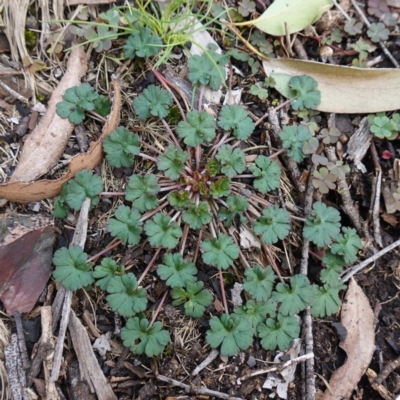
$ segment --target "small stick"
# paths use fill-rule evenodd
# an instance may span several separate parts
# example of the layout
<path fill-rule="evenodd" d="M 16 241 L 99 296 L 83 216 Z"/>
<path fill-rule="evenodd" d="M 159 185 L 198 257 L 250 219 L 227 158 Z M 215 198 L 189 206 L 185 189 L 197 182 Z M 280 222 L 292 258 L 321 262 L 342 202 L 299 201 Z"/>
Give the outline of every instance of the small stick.
<path fill-rule="evenodd" d="M 193 371 L 191 375 L 194 376 L 198 375 L 202 370 L 206 367 L 218 356 L 219 352 L 218 350 L 213 349 L 203 362 L 200 363 Z"/>
<path fill-rule="evenodd" d="M 304 356 L 311 354 L 313 355 L 313 343 L 314 345 L 312 330 L 312 322 L 310 306 L 308 306 L 304 312 L 303 317 L 303 325 L 305 332 L 305 349 L 306 353 Z M 308 358 L 306 362 L 306 400 L 314 400 L 316 392 L 315 385 L 314 360 L 314 356 Z"/>
<path fill-rule="evenodd" d="M 200 249 L 202 236 L 203 232 L 203 228 L 202 227 L 198 233 L 198 240 L 195 252 L 193 258 L 193 263 L 196 263 L 197 259 Z"/>
<path fill-rule="evenodd" d="M 147 159 L 152 161 L 156 163 L 158 162 L 158 159 L 154 157 L 147 155 L 143 153 L 139 153 L 138 156 L 142 157 L 143 159 Z"/>
<path fill-rule="evenodd" d="M 126 192 L 102 192 L 98 195 L 102 197 L 113 196 L 125 196 L 126 194 Z"/>
<path fill-rule="evenodd" d="M 10 94 L 14 97 L 22 102 L 27 103 L 29 104 L 29 100 L 25 97 L 21 95 L 17 92 L 11 88 L 2 81 L 0 79 L 0 87 L 1 87 Z"/>
<path fill-rule="evenodd" d="M 171 138 L 175 144 L 180 150 L 181 148 L 181 147 L 173 132 L 168 124 L 164 118 L 161 118 L 161 121 L 166 129 Z"/>
<path fill-rule="evenodd" d="M 390 362 L 388 362 L 379 374 L 373 383 L 373 386 L 382 384 L 385 379 L 396 369 L 400 366 L 400 357 L 398 357 L 398 358 Z"/>
<path fill-rule="evenodd" d="M 23 75 L 23 71 L 7 70 L 0 70 L 0 75 Z"/>
<path fill-rule="evenodd" d="M 372 215 L 374 232 L 374 236 L 375 240 L 381 248 L 383 247 L 382 238 L 380 230 L 380 224 L 379 211 L 381 191 L 382 175 L 382 171 L 377 151 L 374 140 L 372 140 L 370 148 L 373 161 L 375 169 L 376 175 L 374 184 L 375 190 L 373 192 L 372 205 L 373 203 L 372 211 Z"/>
<path fill-rule="evenodd" d="M 169 292 L 166 290 L 156 310 L 148 327 L 148 329 L 152 326 L 156 319 L 160 311 L 167 296 Z"/>
<path fill-rule="evenodd" d="M 143 272 L 140 278 L 138 279 L 137 283 L 138 287 L 150 269 L 153 265 L 157 258 L 161 250 L 161 247 L 159 247 L 155 253 L 153 257 L 150 261 L 146 268 Z"/>
<path fill-rule="evenodd" d="M 154 215 L 155 214 L 162 210 L 164 208 L 169 204 L 168 201 L 162 204 L 154 210 L 142 216 L 142 217 L 139 221 L 143 222 Z"/>
<path fill-rule="evenodd" d="M 91 262 L 98 258 L 109 251 L 120 245 L 122 242 L 123 241 L 119 240 L 118 241 L 109 246 L 87 260 L 87 262 Z"/>
<path fill-rule="evenodd" d="M 227 303 L 226 295 L 224 285 L 223 275 L 222 272 L 222 268 L 219 268 L 219 275 L 220 285 L 222 296 L 224 306 L 225 310 L 225 313 L 229 315 L 229 311 Z"/>
<path fill-rule="evenodd" d="M 399 239 L 380 251 L 374 254 L 370 257 L 362 262 L 344 271 L 341 278 L 343 282 L 345 282 L 354 275 L 371 263 L 372 263 L 379 258 L 385 254 L 389 252 L 400 245 L 400 239 Z"/>
<path fill-rule="evenodd" d="M 240 378 L 242 382 L 252 377 L 267 373 L 269 372 L 280 371 L 290 366 L 290 365 L 297 364 L 304 361 L 314 358 L 314 354 L 312 353 L 308 353 L 306 354 L 289 360 L 283 363 L 279 363 L 278 365 L 264 368 L 256 371 L 252 371 L 252 372 Z"/>
<path fill-rule="evenodd" d="M 181 239 L 180 250 L 180 254 L 183 256 L 184 251 L 189 230 L 189 225 L 187 224 L 185 224 L 182 237 Z"/>
<path fill-rule="evenodd" d="M 25 338 L 22 321 L 20 313 L 16 310 L 13 314 L 15 321 L 15 322 L 17 333 L 19 350 L 22 360 L 23 369 L 27 370 L 30 366 L 30 363 L 26 345 Z"/>

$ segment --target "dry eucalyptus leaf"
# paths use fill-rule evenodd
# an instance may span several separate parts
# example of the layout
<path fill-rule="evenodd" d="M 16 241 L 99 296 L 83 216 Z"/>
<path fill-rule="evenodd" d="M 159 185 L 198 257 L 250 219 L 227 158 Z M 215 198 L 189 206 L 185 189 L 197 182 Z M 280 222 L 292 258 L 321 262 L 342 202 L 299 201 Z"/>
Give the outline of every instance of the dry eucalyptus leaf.
<path fill-rule="evenodd" d="M 347 335 L 345 340 L 340 342 L 340 346 L 347 353 L 347 359 L 344 365 L 335 371 L 330 379 L 329 384 L 331 391 L 326 390 L 322 400 L 339 400 L 350 397 L 355 387 L 365 372 L 371 361 L 374 350 L 375 337 L 373 324 L 374 318 L 373 311 L 366 296 L 354 279 L 351 279 L 345 299 L 342 306 L 341 319 L 341 323 L 347 330 Z"/>
<path fill-rule="evenodd" d="M 320 111 L 346 114 L 353 113 L 359 113 L 363 114 L 396 110 L 400 108 L 400 97 L 397 89 L 400 85 L 400 69 L 369 69 L 322 64 L 317 62 L 288 59 L 272 59 L 263 62 L 263 68 L 268 76 L 273 76 L 276 82 L 275 88 L 285 97 L 290 97 L 287 84 L 293 75 L 309 75 L 318 82 L 317 90 L 321 91 L 321 103 L 316 107 Z"/>

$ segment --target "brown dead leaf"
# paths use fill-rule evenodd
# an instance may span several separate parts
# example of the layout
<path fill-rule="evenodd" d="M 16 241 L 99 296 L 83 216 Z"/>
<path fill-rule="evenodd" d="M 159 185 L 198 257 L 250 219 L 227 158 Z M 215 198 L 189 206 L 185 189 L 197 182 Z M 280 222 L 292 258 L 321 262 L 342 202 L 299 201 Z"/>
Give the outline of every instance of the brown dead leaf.
<path fill-rule="evenodd" d="M 396 217 L 392 215 L 384 213 L 381 214 L 382 219 L 393 227 L 396 227 L 398 225 L 398 221 Z"/>
<path fill-rule="evenodd" d="M 22 149 L 20 160 L 13 175 L 10 180 L 10 182 L 22 181 L 27 182 L 33 181 L 49 171 L 55 165 L 62 154 L 73 130 L 74 126 L 68 119 L 61 118 L 56 112 L 56 106 L 58 102 L 62 101 L 62 96 L 68 88 L 79 85 L 81 78 L 85 75 L 87 68 L 87 58 L 83 47 L 79 46 L 74 48 L 71 52 L 66 71 L 58 86 L 54 91 L 48 104 L 46 113 L 35 129 L 29 136 Z"/>
<path fill-rule="evenodd" d="M 268 76 L 272 75 L 277 83 L 275 88 L 286 97 L 290 96 L 287 85 L 292 76 L 307 74 L 316 80 L 318 84 L 317 88 L 321 93 L 321 102 L 316 108 L 321 111 L 347 114 L 352 113 L 359 113 L 363 114 L 395 110 L 400 109 L 400 99 L 397 89 L 400 85 L 400 69 L 381 68 L 377 69 L 369 68 L 359 68 L 324 64 L 316 62 L 291 59 L 270 59 L 263 62 L 263 68 Z"/>
<path fill-rule="evenodd" d="M 76 173 L 84 169 L 92 169 L 102 161 L 102 142 L 106 136 L 114 130 L 118 125 L 120 120 L 121 98 L 119 83 L 117 80 L 114 80 L 114 96 L 112 110 L 103 128 L 101 138 L 96 142 L 92 142 L 88 152 L 76 155 L 71 161 L 68 172 L 64 176 L 57 180 L 42 180 L 34 182 L 11 182 L 6 184 L 0 185 L 0 196 L 12 201 L 24 202 L 37 201 L 56 196 L 60 193 L 63 184 L 74 177 Z"/>
<path fill-rule="evenodd" d="M 371 361 L 374 350 L 375 335 L 373 325 L 374 318 L 373 311 L 366 296 L 354 279 L 351 279 L 347 293 L 342 307 L 341 320 L 342 325 L 347 329 L 347 335 L 345 340 L 340 343 L 340 347 L 344 349 L 347 354 L 347 359 L 344 365 L 334 372 L 329 382 L 332 393 L 327 389 L 324 394 L 323 400 L 339 400 L 350 397 L 354 389 L 366 370 Z"/>

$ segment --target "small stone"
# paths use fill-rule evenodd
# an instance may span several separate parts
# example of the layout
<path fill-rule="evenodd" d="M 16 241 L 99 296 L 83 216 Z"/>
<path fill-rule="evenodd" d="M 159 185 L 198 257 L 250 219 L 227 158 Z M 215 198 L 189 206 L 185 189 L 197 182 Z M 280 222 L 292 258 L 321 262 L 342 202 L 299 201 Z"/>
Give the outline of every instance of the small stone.
<path fill-rule="evenodd" d="M 247 364 L 250 368 L 252 368 L 256 365 L 256 361 L 254 357 L 251 354 L 248 359 Z"/>

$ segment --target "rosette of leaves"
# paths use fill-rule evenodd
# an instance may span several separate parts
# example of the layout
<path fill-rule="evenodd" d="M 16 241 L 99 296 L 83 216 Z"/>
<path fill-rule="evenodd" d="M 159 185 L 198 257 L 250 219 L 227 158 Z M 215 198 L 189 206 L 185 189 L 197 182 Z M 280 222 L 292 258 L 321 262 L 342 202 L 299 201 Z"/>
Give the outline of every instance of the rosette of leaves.
<path fill-rule="evenodd" d="M 187 260 L 184 260 L 181 254 L 177 253 L 173 254 L 166 254 L 163 259 L 164 264 L 160 264 L 157 269 L 157 273 L 161 279 L 166 280 L 166 284 L 172 288 L 177 287 L 184 287 L 186 282 L 194 283 L 196 280 L 197 267 L 196 269 L 195 264 Z"/>
<path fill-rule="evenodd" d="M 295 99 L 291 100 L 291 104 L 294 110 L 312 109 L 316 109 L 321 100 L 321 95 L 320 91 L 316 90 L 318 85 L 316 81 L 311 77 L 306 75 L 300 76 L 295 76 L 290 79 L 288 85 L 295 93 Z"/>
<path fill-rule="evenodd" d="M 258 335 L 261 339 L 261 346 L 266 350 L 275 350 L 277 346 L 281 352 L 288 349 L 293 339 L 298 338 L 300 331 L 300 327 L 295 317 L 278 315 L 276 319 L 268 318 L 265 323 L 260 323 L 257 328 Z"/>
<path fill-rule="evenodd" d="M 297 162 L 301 162 L 305 158 L 305 154 L 303 152 L 303 147 L 312 136 L 311 132 L 305 126 L 294 124 L 290 126 L 284 126 L 280 133 L 280 137 L 282 141 L 283 148 L 288 149 L 287 154 L 291 157 Z"/>
<path fill-rule="evenodd" d="M 152 32 L 150 28 L 144 27 L 139 27 L 137 32 L 132 32 L 128 38 L 124 46 L 124 57 L 132 59 L 136 57 L 144 58 L 146 59 L 157 54 L 161 50 L 162 44 L 160 37 Z"/>
<path fill-rule="evenodd" d="M 275 243 L 279 240 L 283 240 L 288 234 L 290 229 L 290 214 L 285 210 L 273 205 L 268 207 L 269 208 L 264 209 L 263 214 L 259 219 L 254 225 L 254 232 L 258 235 L 262 235 L 261 237 L 264 242 L 269 245 Z"/>
<path fill-rule="evenodd" d="M 93 111 L 95 108 L 94 102 L 99 96 L 97 92 L 87 83 L 84 83 L 80 86 L 75 86 L 70 88 L 66 90 L 65 94 L 62 96 L 64 101 L 57 103 L 56 107 L 56 111 L 58 115 L 62 118 L 68 118 L 71 123 L 78 125 L 84 120 L 85 116 L 84 111 Z"/>
<path fill-rule="evenodd" d="M 253 343 L 253 330 L 247 319 L 238 317 L 230 316 L 228 314 L 224 314 L 219 318 L 215 316 L 210 319 L 210 330 L 207 331 L 206 338 L 207 343 L 213 348 L 218 348 L 221 344 L 220 353 L 224 356 L 230 356 L 238 354 L 240 350 L 246 350 Z"/>
<path fill-rule="evenodd" d="M 106 290 L 108 284 L 111 278 L 117 275 L 122 275 L 124 272 L 124 265 L 117 265 L 115 261 L 110 258 L 104 258 L 101 262 L 101 264 L 96 266 L 92 276 L 96 279 L 96 285 L 100 287 L 102 290 Z"/>
<path fill-rule="evenodd" d="M 130 133 L 125 127 L 118 127 L 117 129 L 111 132 L 111 134 L 107 135 L 103 143 L 103 147 L 106 154 L 106 158 L 110 165 L 117 168 L 122 167 L 128 167 L 133 164 L 134 156 L 140 154 L 140 140 L 138 135 Z"/>
<path fill-rule="evenodd" d="M 157 166 L 159 170 L 164 171 L 166 177 L 172 180 L 177 180 L 184 168 L 184 164 L 188 159 L 188 154 L 182 150 L 173 145 L 170 145 L 165 149 L 164 154 L 158 157 Z"/>
<path fill-rule="evenodd" d="M 346 263 L 349 265 L 357 260 L 357 254 L 359 250 L 363 248 L 362 242 L 355 229 L 346 227 L 342 227 L 342 233 L 335 238 L 336 242 L 331 245 L 331 249 L 332 253 L 341 255 Z"/>
<path fill-rule="evenodd" d="M 279 313 L 284 316 L 291 316 L 298 313 L 306 308 L 312 300 L 314 295 L 314 289 L 305 275 L 301 274 L 298 274 L 291 277 L 290 281 L 290 285 L 283 283 L 278 283 L 275 290 L 272 294 L 272 299 L 279 303 L 280 303 L 279 309 Z"/>
<path fill-rule="evenodd" d="M 216 158 L 221 164 L 221 172 L 227 176 L 228 178 L 232 178 L 236 175 L 241 173 L 246 169 L 245 155 L 243 151 L 238 148 L 232 148 L 232 146 L 226 144 L 221 146 L 218 151 Z"/>
<path fill-rule="evenodd" d="M 280 176 L 281 170 L 277 163 L 267 157 L 260 155 L 255 160 L 255 165 L 250 165 L 249 170 L 253 173 L 255 177 L 253 185 L 254 187 L 264 194 L 279 187 L 280 181 Z"/>
<path fill-rule="evenodd" d="M 225 221 L 224 225 L 229 228 L 232 224 L 234 217 L 238 216 L 240 222 L 242 223 L 246 221 L 246 219 L 242 213 L 247 210 L 249 206 L 247 199 L 243 196 L 237 195 L 231 195 L 226 198 L 227 208 L 221 208 L 219 213 L 217 214 L 221 221 Z"/>
<path fill-rule="evenodd" d="M 276 276 L 271 266 L 267 266 L 265 269 L 258 265 L 253 268 L 246 268 L 245 273 L 245 277 L 243 283 L 244 288 L 250 295 L 254 299 L 258 302 L 266 302 L 271 296 L 274 283 Z"/>
<path fill-rule="evenodd" d="M 82 248 L 79 246 L 72 246 L 69 248 L 62 248 L 56 251 L 53 258 L 53 264 L 57 267 L 53 273 L 54 279 L 64 287 L 72 291 L 76 290 L 89 285 L 94 282 L 93 274 L 91 270 L 91 265 L 85 261 L 87 261 L 87 254 L 83 252 Z"/>
<path fill-rule="evenodd" d="M 144 120 L 152 116 L 161 118 L 165 118 L 168 114 L 168 109 L 172 102 L 172 95 L 167 91 L 154 85 L 149 85 L 133 102 L 133 106 L 136 113 L 139 119 Z"/>
<path fill-rule="evenodd" d="M 310 240 L 318 246 L 321 247 L 331 244 L 332 240 L 336 238 L 340 232 L 340 215 L 338 211 L 331 207 L 327 207 L 323 202 L 315 202 L 313 206 L 312 216 L 307 218 L 303 231 L 304 237 Z"/>
<path fill-rule="evenodd" d="M 147 221 L 144 227 L 146 233 L 149 241 L 152 246 L 157 247 L 162 246 L 162 247 L 171 249 L 175 247 L 178 243 L 179 239 L 182 235 L 182 230 L 175 221 L 171 221 L 170 217 L 162 213 L 159 213 L 154 216 L 152 220 Z"/>
<path fill-rule="evenodd" d="M 203 253 L 202 257 L 204 262 L 209 265 L 215 266 L 219 269 L 226 269 L 233 264 L 234 260 L 238 258 L 240 250 L 238 246 L 234 243 L 233 239 L 225 234 L 220 233 L 217 238 L 213 238 L 210 240 L 206 240 L 202 242 L 202 247 Z"/>
<path fill-rule="evenodd" d="M 209 210 L 208 203 L 206 202 L 200 202 L 196 207 L 196 204 L 190 204 L 187 210 L 182 213 L 182 217 L 183 221 L 189 225 L 191 229 L 199 229 L 210 222 L 211 222 L 212 218 L 212 214 Z"/>
<path fill-rule="evenodd" d="M 120 205 L 115 212 L 115 219 L 110 217 L 108 224 L 108 229 L 112 236 L 117 237 L 121 240 L 123 244 L 129 243 L 131 245 L 137 245 L 140 241 L 140 236 L 142 232 L 142 223 L 140 220 L 141 216 L 137 209 L 132 209 L 128 206 Z"/>
<path fill-rule="evenodd" d="M 134 206 L 141 212 L 152 210 L 158 206 L 158 201 L 156 195 L 160 190 L 158 183 L 157 177 L 153 174 L 149 174 L 144 176 L 136 175 L 132 175 L 129 180 L 128 185 L 126 189 L 126 200 L 132 201 Z"/>
<path fill-rule="evenodd" d="M 247 320 L 250 324 L 255 332 L 257 327 L 260 322 L 264 321 L 267 315 L 274 317 L 276 312 L 277 304 L 273 301 L 270 300 L 266 303 L 257 303 L 253 300 L 247 300 L 246 304 L 234 310 L 234 314 L 238 316 Z"/>
<path fill-rule="evenodd" d="M 109 305 L 113 311 L 117 312 L 124 317 L 131 317 L 138 313 L 145 311 L 147 304 L 146 291 L 142 288 L 138 288 L 137 281 L 135 275 L 131 273 L 128 273 L 121 276 L 115 276 L 110 279 L 107 285 L 107 292 L 110 293 L 106 298 Z"/>
<path fill-rule="evenodd" d="M 121 339 L 123 340 L 124 346 L 129 347 L 133 353 L 140 355 L 145 353 L 149 358 L 161 354 L 163 350 L 170 340 L 170 336 L 168 331 L 162 329 L 162 323 L 158 321 L 151 326 L 149 326 L 149 321 L 144 318 L 140 319 L 137 317 L 133 318 L 129 318 L 125 327 L 121 331 Z"/>
<path fill-rule="evenodd" d="M 183 139 L 186 145 L 194 147 L 201 144 L 205 142 L 209 142 L 214 138 L 216 134 L 214 126 L 215 124 L 214 118 L 206 112 L 202 111 L 191 111 L 186 115 L 187 121 L 180 121 L 177 127 L 176 131 L 179 137 Z"/>
<path fill-rule="evenodd" d="M 195 318 L 199 318 L 203 316 L 206 308 L 211 305 L 213 298 L 212 294 L 207 290 L 203 289 L 204 285 L 203 282 L 194 282 L 186 281 L 185 287 L 175 287 L 170 291 L 171 296 L 174 300 L 171 304 L 175 306 L 183 305 L 185 311 L 185 315 Z"/>
<path fill-rule="evenodd" d="M 253 132 L 255 127 L 254 123 L 252 121 L 243 107 L 236 105 L 224 105 L 221 110 L 219 115 L 218 124 L 221 128 L 227 131 L 231 131 L 236 138 L 240 140 L 247 140 Z"/>

